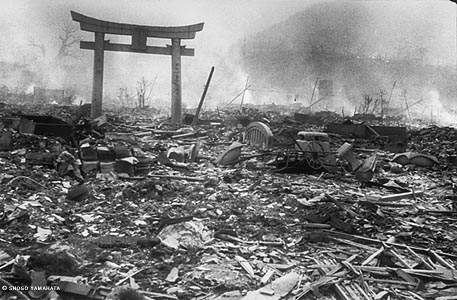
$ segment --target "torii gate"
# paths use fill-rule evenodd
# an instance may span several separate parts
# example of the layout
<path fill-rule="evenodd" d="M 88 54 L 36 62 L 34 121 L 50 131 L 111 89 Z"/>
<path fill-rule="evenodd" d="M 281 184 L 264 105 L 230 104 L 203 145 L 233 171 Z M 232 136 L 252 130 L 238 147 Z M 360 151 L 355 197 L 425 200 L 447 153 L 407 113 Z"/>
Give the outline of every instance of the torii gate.
<path fill-rule="evenodd" d="M 102 115 L 103 78 L 104 60 L 104 51 L 116 51 L 154 54 L 171 55 L 172 70 L 171 87 L 171 120 L 180 124 L 182 113 L 181 84 L 181 56 L 194 56 L 194 49 L 188 48 L 181 46 L 181 39 L 191 39 L 195 38 L 196 32 L 203 29 L 204 23 L 200 23 L 186 26 L 170 27 L 147 26 L 110 22 L 96 19 L 71 11 L 72 20 L 79 22 L 81 30 L 95 33 L 95 42 L 83 41 L 80 42 L 80 49 L 94 50 L 94 59 L 93 76 L 92 97 L 91 118 L 95 118 Z M 105 41 L 105 34 L 124 35 L 131 36 L 132 40 L 130 45 L 126 44 L 111 43 L 109 40 Z M 160 38 L 167 38 L 171 39 L 171 46 L 166 44 L 166 47 L 147 46 L 147 37 Z"/>

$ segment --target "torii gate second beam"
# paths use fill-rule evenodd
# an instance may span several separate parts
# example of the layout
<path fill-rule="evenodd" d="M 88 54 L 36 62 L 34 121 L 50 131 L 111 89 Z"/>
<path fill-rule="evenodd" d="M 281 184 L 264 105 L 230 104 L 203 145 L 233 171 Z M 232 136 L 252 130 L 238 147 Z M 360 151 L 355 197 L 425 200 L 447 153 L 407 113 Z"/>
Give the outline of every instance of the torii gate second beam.
<path fill-rule="evenodd" d="M 171 27 L 148 26 L 129 24 L 110 22 L 96 19 L 71 11 L 72 20 L 79 22 L 81 30 L 95 33 L 95 42 L 81 41 L 80 48 L 83 49 L 94 50 L 94 67 L 93 76 L 92 99 L 91 118 L 96 118 L 102 114 L 103 80 L 104 58 L 104 51 L 116 51 L 168 55 L 172 55 L 171 102 L 171 118 L 173 122 L 180 123 L 182 118 L 181 79 L 181 56 L 194 56 L 194 50 L 181 45 L 181 39 L 193 39 L 198 31 L 203 29 L 204 23 L 199 23 L 194 25 Z M 130 45 L 113 43 L 104 40 L 105 34 L 124 35 L 132 36 L 132 40 Z M 147 37 L 160 38 L 167 38 L 171 39 L 171 44 L 165 47 L 147 46 Z"/>

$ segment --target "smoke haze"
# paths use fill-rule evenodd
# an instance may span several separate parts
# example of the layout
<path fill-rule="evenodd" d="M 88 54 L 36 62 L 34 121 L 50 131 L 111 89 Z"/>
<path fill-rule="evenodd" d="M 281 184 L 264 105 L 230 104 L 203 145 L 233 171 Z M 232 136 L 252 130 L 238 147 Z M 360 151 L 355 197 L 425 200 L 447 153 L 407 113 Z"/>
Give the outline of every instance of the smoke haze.
<path fill-rule="evenodd" d="M 0 23 L 0 29 L 3 36 L 0 42 L 0 60 L 4 61 L 27 64 L 44 78 L 32 78 L 30 85 L 45 85 L 49 88 L 64 88 L 71 86 L 83 97 L 90 100 L 93 51 L 79 49 L 77 45 L 72 48 L 71 57 L 63 66 L 56 67 L 55 60 L 59 46 L 59 37 L 62 33 L 62 27 L 65 22 L 75 25 L 70 16 L 70 10 L 107 21 L 157 26 L 177 26 L 205 22 L 204 30 L 197 33 L 195 40 L 183 40 L 182 44 L 195 49 L 195 57 L 182 57 L 183 102 L 185 106 L 196 106 L 201 94 L 211 66 L 215 66 L 215 71 L 207 98 L 209 104 L 224 105 L 243 89 L 249 75 L 242 63 L 243 50 L 246 43 L 259 32 L 268 35 L 279 24 L 315 5 L 330 3 L 324 1 L 282 0 L 217 0 L 198 0 L 194 1 L 174 0 L 71 1 L 67 0 L 58 1 L 46 0 L 39 1 L 27 0 L 11 1 L 1 0 L 0 4 L 3 14 Z M 359 16 L 343 16 L 338 20 L 328 20 L 329 24 L 358 22 L 364 25 L 354 32 L 359 46 L 372 55 L 401 53 L 412 46 L 427 48 L 429 64 L 455 65 L 456 43 L 456 6 L 447 1 L 349 1 L 354 5 L 360 5 L 367 14 Z M 104 96 L 114 100 L 120 88 L 128 88 L 133 94 L 137 82 L 142 76 L 151 81 L 157 76 L 153 94 L 154 102 L 168 108 L 170 96 L 171 57 L 158 55 L 105 52 L 105 69 Z M 87 41 L 93 41 L 93 34 L 77 30 L 76 35 Z M 166 40 L 149 40 L 150 45 L 164 46 L 171 42 Z M 125 37 L 107 36 L 113 42 L 130 42 Z M 12 86 L 18 85 L 14 76 L 0 83 Z M 246 96 L 246 101 L 261 102 L 254 92 Z M 293 41 L 287 41 L 287 36 L 276 37 L 285 41 L 285 46 L 294 47 Z M 40 49 L 30 43 L 43 44 L 47 54 L 42 54 Z M 300 27 L 290 29 L 300 31 Z"/>

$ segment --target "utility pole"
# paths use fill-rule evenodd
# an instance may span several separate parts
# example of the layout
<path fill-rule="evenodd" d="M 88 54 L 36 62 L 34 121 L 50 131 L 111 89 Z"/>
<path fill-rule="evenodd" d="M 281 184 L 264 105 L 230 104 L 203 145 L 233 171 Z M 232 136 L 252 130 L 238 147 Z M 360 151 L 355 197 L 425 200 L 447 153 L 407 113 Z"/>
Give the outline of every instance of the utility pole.
<path fill-rule="evenodd" d="M 242 112 L 243 105 L 245 94 L 248 88 L 249 78 L 249 76 L 248 76 L 246 81 L 245 88 L 243 92 L 240 106 L 240 111 Z"/>
<path fill-rule="evenodd" d="M 408 91 L 404 90 L 404 100 L 406 107 L 408 115 L 409 120 L 411 123 L 411 116 L 409 108 L 409 105 L 407 99 L 407 92 Z"/>
<path fill-rule="evenodd" d="M 313 99 L 316 87 L 317 87 L 318 82 L 319 78 L 317 76 L 316 81 L 313 88 L 311 97 L 310 102 L 309 108 L 310 107 L 313 105 Z"/>
<path fill-rule="evenodd" d="M 215 68 L 214 69 L 214 65 L 211 69 L 210 73 L 205 86 L 204 89 L 203 93 L 200 100 L 197 110 L 191 125 L 193 126 L 197 125 L 198 120 L 201 109 L 208 90 L 211 79 Z"/>

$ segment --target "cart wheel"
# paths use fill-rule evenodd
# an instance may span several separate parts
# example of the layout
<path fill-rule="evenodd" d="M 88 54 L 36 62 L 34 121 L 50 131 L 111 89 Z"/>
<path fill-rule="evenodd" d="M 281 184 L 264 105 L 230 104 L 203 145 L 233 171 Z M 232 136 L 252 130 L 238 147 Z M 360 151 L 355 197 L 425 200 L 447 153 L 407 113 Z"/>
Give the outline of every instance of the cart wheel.
<path fill-rule="evenodd" d="M 323 146 L 319 143 L 312 141 L 311 141 L 305 145 L 303 149 L 302 149 L 304 153 L 304 157 L 306 162 L 310 168 L 317 171 L 322 169 L 324 165 L 325 157 L 325 152 Z"/>

